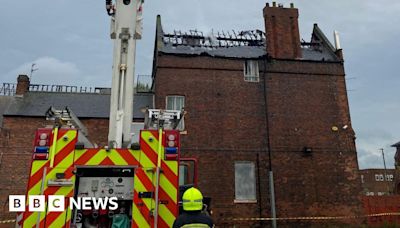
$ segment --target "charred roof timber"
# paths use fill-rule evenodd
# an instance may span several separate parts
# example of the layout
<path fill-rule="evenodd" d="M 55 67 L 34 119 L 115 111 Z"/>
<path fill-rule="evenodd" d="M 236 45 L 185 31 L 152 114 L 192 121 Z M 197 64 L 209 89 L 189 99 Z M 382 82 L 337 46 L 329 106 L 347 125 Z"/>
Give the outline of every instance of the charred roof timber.
<path fill-rule="evenodd" d="M 276 2 L 272 2 L 272 7 L 277 7 L 277 3 Z M 290 8 L 295 8 L 294 3 L 290 3 Z M 278 7 L 282 8 L 285 6 L 282 4 L 278 4 Z M 266 3 L 266 6 L 268 7 L 271 5 L 268 3 Z"/>
<path fill-rule="evenodd" d="M 251 46 L 265 46 L 265 33 L 260 30 L 253 30 L 237 32 L 233 30 L 232 32 L 227 31 L 217 32 L 218 33 L 212 32 L 210 35 L 206 36 L 202 32 L 195 30 L 191 30 L 188 32 L 174 31 L 174 33 L 164 34 L 163 40 L 166 45 L 168 43 L 174 46 L 187 46 L 200 47 L 211 48 L 228 47 Z"/>

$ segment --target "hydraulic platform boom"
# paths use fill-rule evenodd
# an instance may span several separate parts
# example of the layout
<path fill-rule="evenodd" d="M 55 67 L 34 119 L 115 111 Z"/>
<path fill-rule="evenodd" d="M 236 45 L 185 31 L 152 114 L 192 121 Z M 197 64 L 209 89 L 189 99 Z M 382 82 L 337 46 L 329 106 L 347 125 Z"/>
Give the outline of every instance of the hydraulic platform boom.
<path fill-rule="evenodd" d="M 141 20 L 142 0 L 115 0 L 115 6 L 111 0 L 106 0 L 107 13 L 111 16 L 111 37 L 114 41 L 113 62 L 113 70 L 111 95 L 109 128 L 108 143 L 111 148 L 120 148 L 127 147 L 131 142 L 131 126 L 133 115 L 134 83 L 136 40 L 141 38 Z"/>

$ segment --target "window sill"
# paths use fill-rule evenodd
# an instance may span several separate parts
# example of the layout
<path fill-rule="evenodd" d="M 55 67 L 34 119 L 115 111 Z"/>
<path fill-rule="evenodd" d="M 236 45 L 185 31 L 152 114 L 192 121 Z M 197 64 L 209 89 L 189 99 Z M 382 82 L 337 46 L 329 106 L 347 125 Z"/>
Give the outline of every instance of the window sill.
<path fill-rule="evenodd" d="M 251 204 L 257 203 L 257 200 L 239 200 L 235 199 L 234 202 L 235 203 L 240 204 L 244 204 L 249 203 L 247 204 L 253 203 Z"/>

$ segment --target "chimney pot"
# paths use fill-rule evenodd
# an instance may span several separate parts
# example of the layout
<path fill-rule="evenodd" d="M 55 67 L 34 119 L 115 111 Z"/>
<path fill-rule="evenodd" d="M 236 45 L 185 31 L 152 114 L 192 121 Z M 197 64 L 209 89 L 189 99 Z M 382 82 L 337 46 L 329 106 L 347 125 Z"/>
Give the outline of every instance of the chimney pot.
<path fill-rule="evenodd" d="M 290 8 L 295 8 L 294 5 L 294 3 L 290 3 Z"/>
<path fill-rule="evenodd" d="M 276 7 L 276 2 L 273 2 L 273 7 Z"/>

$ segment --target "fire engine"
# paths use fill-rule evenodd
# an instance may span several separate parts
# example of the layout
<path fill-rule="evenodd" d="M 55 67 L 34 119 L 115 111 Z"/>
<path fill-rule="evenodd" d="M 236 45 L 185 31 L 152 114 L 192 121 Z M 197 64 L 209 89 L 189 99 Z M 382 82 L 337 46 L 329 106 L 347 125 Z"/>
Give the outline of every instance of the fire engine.
<path fill-rule="evenodd" d="M 97 148 L 87 139 L 88 131 L 68 107 L 60 111 L 51 107 L 46 114 L 46 119 L 53 122 L 51 126 L 37 130 L 35 134 L 33 152 L 26 196 L 44 195 L 46 204 L 50 195 L 65 196 L 65 211 L 55 212 L 47 209 L 39 212 L 28 211 L 29 202 L 19 224 L 23 227 L 89 227 L 114 227 L 171 227 L 175 219 L 179 214 L 179 198 L 185 188 L 196 184 L 196 163 L 194 159 L 184 159 L 180 157 L 180 133 L 183 129 L 184 111 L 151 109 L 146 110 L 144 127 L 137 136 L 131 132 L 134 91 L 134 74 L 136 39 L 141 39 L 142 0 L 106 0 L 107 13 L 111 16 L 111 37 L 114 41 L 114 54 L 108 145 L 103 148 Z M 91 197 L 95 199 L 110 197 L 117 198 L 118 208 L 114 210 L 107 209 L 91 210 L 75 209 L 68 207 L 71 198 L 76 199 L 83 197 Z M 138 137 L 138 144 L 133 138 Z"/>

